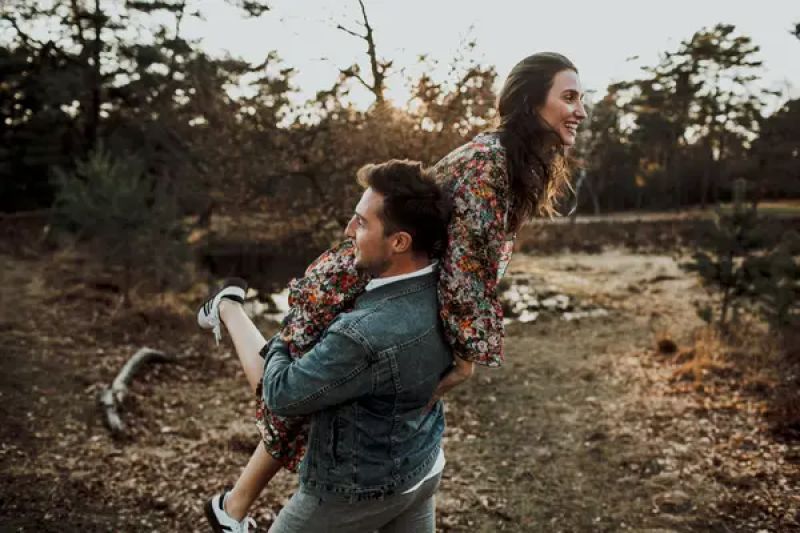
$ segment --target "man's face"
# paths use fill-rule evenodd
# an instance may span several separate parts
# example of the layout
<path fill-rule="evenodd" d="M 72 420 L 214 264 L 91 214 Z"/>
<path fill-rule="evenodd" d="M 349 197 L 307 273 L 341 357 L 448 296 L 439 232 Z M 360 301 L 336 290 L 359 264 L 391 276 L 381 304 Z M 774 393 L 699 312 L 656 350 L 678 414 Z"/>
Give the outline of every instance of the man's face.
<path fill-rule="evenodd" d="M 367 188 L 364 192 L 355 209 L 355 213 L 349 222 L 345 231 L 346 235 L 354 240 L 356 247 L 356 260 L 355 265 L 357 269 L 365 271 L 374 276 L 379 276 L 388 269 L 393 257 L 392 240 L 392 235 L 384 236 L 384 226 L 380 217 L 383 210 L 383 196 L 371 188 Z"/>

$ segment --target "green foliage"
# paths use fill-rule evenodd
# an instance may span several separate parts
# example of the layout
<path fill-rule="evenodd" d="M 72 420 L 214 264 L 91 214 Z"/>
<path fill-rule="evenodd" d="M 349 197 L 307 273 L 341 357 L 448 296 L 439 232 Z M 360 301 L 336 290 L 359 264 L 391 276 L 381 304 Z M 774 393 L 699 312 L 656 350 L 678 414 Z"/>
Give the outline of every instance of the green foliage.
<path fill-rule="evenodd" d="M 751 257 L 744 263 L 743 268 L 751 293 L 757 301 L 759 309 L 765 318 L 776 327 L 784 327 L 798 324 L 800 317 L 800 265 L 797 258 L 800 254 L 800 235 L 795 230 L 786 233 L 777 247 L 763 255 Z"/>
<path fill-rule="evenodd" d="M 756 164 L 750 167 L 750 172 L 759 183 L 761 197 L 780 197 L 785 196 L 800 197 L 800 99 L 794 99 L 787 102 L 771 116 L 761 120 L 760 125 L 761 134 L 753 144 L 752 159 Z"/>
<path fill-rule="evenodd" d="M 733 210 L 729 215 L 718 211 L 709 249 L 695 253 L 691 262 L 685 265 L 688 270 L 697 272 L 707 287 L 717 294 L 712 306 L 704 306 L 698 309 L 698 315 L 708 323 L 716 322 L 723 328 L 727 327 L 731 314 L 734 318 L 743 304 L 750 303 L 774 326 L 781 327 L 797 322 L 800 299 L 800 267 L 797 257 L 800 252 L 800 236 L 795 232 L 788 232 L 774 249 L 764 249 L 768 236 L 765 231 L 763 218 L 759 217 L 755 206 L 744 208 L 743 196 L 737 195 Z M 737 185 L 743 190 L 743 180 Z"/>
<path fill-rule="evenodd" d="M 699 316 L 708 322 L 718 321 L 721 326 L 727 325 L 730 310 L 736 310 L 742 297 L 748 292 L 749 286 L 745 273 L 743 260 L 757 248 L 759 241 L 759 232 L 755 210 L 737 210 L 733 214 L 727 215 L 717 212 L 710 250 L 696 252 L 691 263 L 685 265 L 689 270 L 697 272 L 706 285 L 718 291 L 720 297 L 715 307 L 699 310 Z"/>
<path fill-rule="evenodd" d="M 254 64 L 232 57 L 210 57 L 182 33 L 188 19 L 202 17 L 207 3 L 199 0 L 176 1 L 78 2 L 29 0 L 0 11 L 0 197 L 0 211 L 12 211 L 51 206 L 54 194 L 48 177 L 54 166 L 67 170 L 102 142 L 111 155 L 135 151 L 165 186 L 176 193 L 181 212 L 193 214 L 280 207 L 288 212 L 314 212 L 322 217 L 347 216 L 354 194 L 353 174 L 360 165 L 393 157 L 407 157 L 431 163 L 494 121 L 496 70 L 475 60 L 476 42 L 468 41 L 448 66 L 422 56 L 417 64 L 394 68 L 396 74 L 407 72 L 412 97 L 406 104 L 378 103 L 392 58 L 378 58 L 382 32 L 376 27 L 363 69 L 343 68 L 331 89 L 304 103 L 292 102 L 294 68 L 283 64 L 275 51 Z M 760 73 L 756 45 L 727 24 L 702 29 L 663 56 L 641 79 L 614 85 L 596 106 L 574 151 L 585 170 L 581 201 L 596 212 L 634 208 L 670 208 L 717 200 L 728 194 L 732 177 L 745 176 L 759 183 L 761 198 L 800 194 L 800 162 L 797 144 L 798 107 L 795 100 L 767 119 L 760 118 L 763 93 L 753 79 Z M 267 0 L 225 0 L 248 16 L 272 16 L 275 7 Z M 374 89 L 376 104 L 366 112 L 352 107 L 348 92 L 357 83 Z M 37 29 L 49 28 L 46 43 Z"/>
<path fill-rule="evenodd" d="M 176 278 L 187 256 L 186 237 L 174 198 L 146 172 L 142 161 L 134 156 L 121 157 L 112 155 L 101 146 L 85 160 L 78 161 L 73 172 L 55 171 L 54 178 L 56 193 L 56 222 L 58 226 L 76 234 L 80 239 L 89 243 L 105 264 L 121 268 L 123 273 L 123 289 L 127 299 L 132 284 L 149 277 L 160 284 Z"/>
<path fill-rule="evenodd" d="M 757 134 L 767 91 L 760 88 L 757 81 L 763 69 L 758 57 L 759 49 L 748 36 L 737 34 L 733 25 L 719 24 L 710 28 L 704 28 L 680 43 L 676 50 L 664 53 L 656 66 L 644 68 L 646 75 L 640 79 L 609 86 L 608 102 L 603 102 L 604 120 L 590 122 L 590 128 L 598 128 L 596 137 L 601 140 L 615 123 L 630 125 L 613 133 L 611 142 L 599 143 L 596 156 L 589 159 L 591 176 L 596 189 L 605 188 L 616 192 L 615 207 L 648 207 L 661 208 L 717 202 L 729 194 L 732 179 L 745 174 L 736 170 L 747 164 L 749 146 Z M 609 164 L 624 170 L 614 175 L 614 187 L 602 187 Z"/>

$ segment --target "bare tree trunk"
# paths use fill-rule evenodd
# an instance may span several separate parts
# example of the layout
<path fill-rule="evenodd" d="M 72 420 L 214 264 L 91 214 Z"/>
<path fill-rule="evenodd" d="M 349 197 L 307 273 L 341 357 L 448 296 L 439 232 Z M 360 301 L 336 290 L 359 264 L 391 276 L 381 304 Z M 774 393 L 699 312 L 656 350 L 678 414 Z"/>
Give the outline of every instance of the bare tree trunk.
<path fill-rule="evenodd" d="M 385 102 L 385 80 L 388 69 L 391 68 L 392 61 L 380 61 L 378 57 L 375 42 L 373 29 L 369 22 L 365 6 L 362 0 L 358 0 L 363 20 L 362 24 L 366 33 L 362 34 L 348 29 L 341 25 L 336 25 L 338 29 L 360 39 L 364 40 L 367 45 L 367 52 L 370 63 L 370 68 L 372 76 L 372 84 L 362 78 L 355 65 L 341 72 L 346 76 L 354 78 L 358 81 L 374 95 L 376 100 L 375 103 L 377 107 L 382 107 Z"/>
<path fill-rule="evenodd" d="M 85 137 L 87 148 L 92 151 L 95 147 L 97 142 L 101 102 L 101 66 L 100 61 L 101 57 L 102 45 L 101 35 L 103 24 L 100 6 L 100 0 L 95 0 L 93 17 L 94 39 L 91 44 L 92 48 L 92 60 L 90 80 L 90 102 L 87 119 Z"/>

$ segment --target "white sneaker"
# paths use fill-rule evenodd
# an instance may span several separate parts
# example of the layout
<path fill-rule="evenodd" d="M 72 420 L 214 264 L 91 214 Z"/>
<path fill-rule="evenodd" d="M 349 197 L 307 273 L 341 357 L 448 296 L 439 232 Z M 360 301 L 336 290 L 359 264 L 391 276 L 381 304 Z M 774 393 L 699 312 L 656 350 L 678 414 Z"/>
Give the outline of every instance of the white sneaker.
<path fill-rule="evenodd" d="M 219 304 L 222 299 L 226 298 L 240 303 L 244 302 L 247 289 L 247 284 L 244 280 L 237 278 L 232 278 L 225 281 L 220 289 L 211 295 L 202 305 L 197 314 L 197 321 L 199 326 L 204 329 L 211 329 L 218 345 L 222 335 L 221 321 L 219 315 Z"/>
<path fill-rule="evenodd" d="M 251 526 L 255 532 L 256 523 L 252 517 L 247 516 L 240 522 L 230 517 L 224 509 L 224 501 L 227 491 L 214 496 L 206 502 L 205 509 L 205 513 L 209 523 L 215 533 L 249 533 Z"/>

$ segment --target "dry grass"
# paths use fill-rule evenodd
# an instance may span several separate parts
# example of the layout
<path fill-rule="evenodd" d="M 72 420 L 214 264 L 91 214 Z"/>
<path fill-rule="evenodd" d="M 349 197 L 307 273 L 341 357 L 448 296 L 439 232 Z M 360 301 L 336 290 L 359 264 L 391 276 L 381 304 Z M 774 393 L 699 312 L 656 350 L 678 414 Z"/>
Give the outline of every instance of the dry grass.
<path fill-rule="evenodd" d="M 693 331 L 690 341 L 681 346 L 669 328 L 662 327 L 652 332 L 656 353 L 675 366 L 670 380 L 674 383 L 683 383 L 697 391 L 719 390 L 719 386 L 740 390 L 750 396 L 765 401 L 765 412 L 773 431 L 780 437 L 792 440 L 800 438 L 800 333 L 789 330 L 777 332 L 771 330 L 761 321 L 753 318 L 740 322 L 723 334 L 717 327 L 705 325 Z"/>
<path fill-rule="evenodd" d="M 672 376 L 672 381 L 692 381 L 697 387 L 704 381 L 707 375 L 719 375 L 730 369 L 730 365 L 726 360 L 726 355 L 728 348 L 717 330 L 708 326 L 704 326 L 695 331 L 691 345 L 678 350 L 673 359 L 674 363 L 678 365 Z M 662 340 L 663 344 L 667 340 Z"/>

